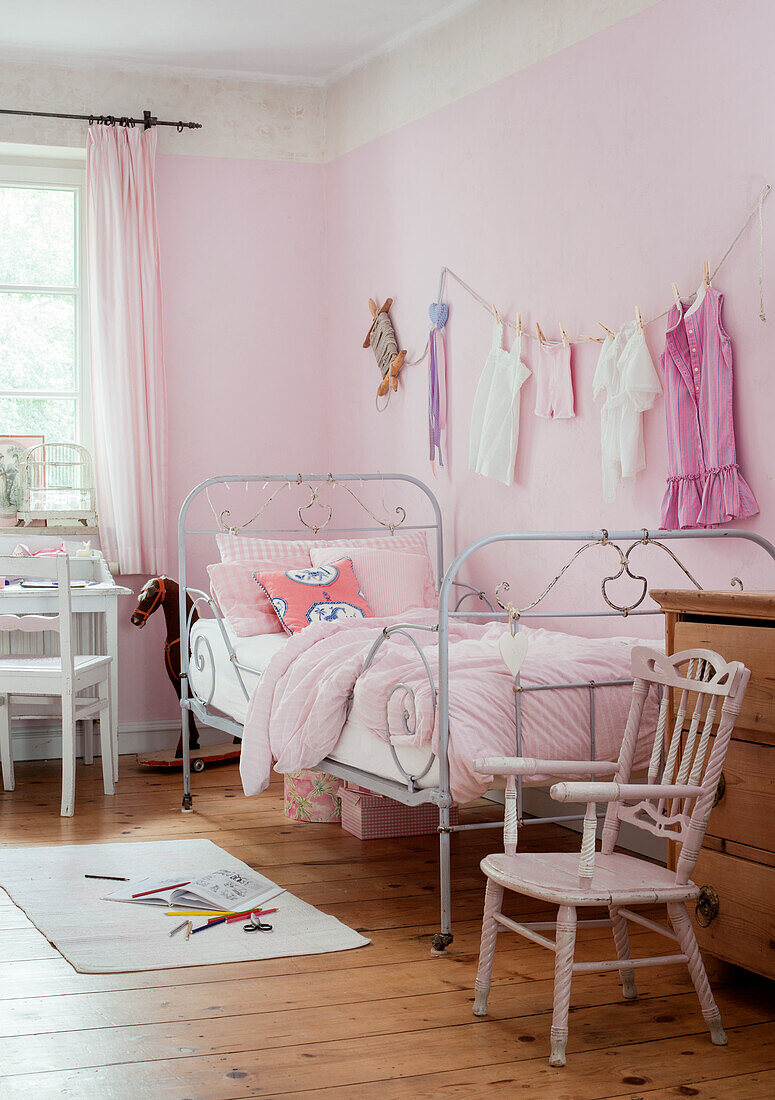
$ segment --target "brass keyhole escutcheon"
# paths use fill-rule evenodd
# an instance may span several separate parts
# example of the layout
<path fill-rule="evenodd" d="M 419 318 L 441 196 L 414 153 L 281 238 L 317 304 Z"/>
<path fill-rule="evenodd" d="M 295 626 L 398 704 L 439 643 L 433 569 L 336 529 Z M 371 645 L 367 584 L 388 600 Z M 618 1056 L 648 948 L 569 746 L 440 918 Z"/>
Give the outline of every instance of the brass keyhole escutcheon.
<path fill-rule="evenodd" d="M 713 804 L 714 808 L 722 800 L 725 794 L 726 786 L 726 779 L 722 771 L 714 797 Z"/>
<path fill-rule="evenodd" d="M 698 924 L 703 927 L 707 927 L 718 917 L 720 909 L 720 904 L 718 896 L 714 888 L 707 884 L 701 886 L 695 909 L 695 914 Z"/>

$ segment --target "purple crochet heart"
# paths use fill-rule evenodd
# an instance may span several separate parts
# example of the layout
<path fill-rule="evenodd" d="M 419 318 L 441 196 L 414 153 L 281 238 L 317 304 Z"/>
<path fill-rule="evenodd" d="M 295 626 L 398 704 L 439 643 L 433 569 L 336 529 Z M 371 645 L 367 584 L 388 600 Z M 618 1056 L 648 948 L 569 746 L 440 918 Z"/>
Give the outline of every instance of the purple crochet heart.
<path fill-rule="evenodd" d="M 434 326 L 439 329 L 443 328 L 448 319 L 449 313 L 448 305 L 445 303 L 433 302 L 429 307 L 429 316 Z"/>

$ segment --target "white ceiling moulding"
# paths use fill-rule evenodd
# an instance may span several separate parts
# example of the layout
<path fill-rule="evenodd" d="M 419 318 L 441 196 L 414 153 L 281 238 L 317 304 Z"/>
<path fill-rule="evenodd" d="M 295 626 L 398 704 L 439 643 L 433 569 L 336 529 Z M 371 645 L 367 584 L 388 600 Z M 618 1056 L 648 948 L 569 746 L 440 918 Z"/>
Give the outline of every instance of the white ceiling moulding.
<path fill-rule="evenodd" d="M 308 81 L 322 86 L 342 70 L 420 28 L 449 17 L 476 0 L 378 0 L 218 0 L 133 0 L 130 11 L 123 5 L 96 0 L 35 0 L 35 4 L 7 4 L 3 14 L 2 43 L 7 59 L 28 62 L 111 65 L 133 72 L 139 64 L 145 71 L 215 79 Z"/>
<path fill-rule="evenodd" d="M 112 72 L 117 68 L 126 73 L 173 77 L 188 80 L 210 80 L 263 84 L 276 84 L 280 86 L 324 88 L 331 82 L 328 78 L 250 70 L 207 68 L 192 66 L 166 64 L 162 66 L 140 59 L 122 58 L 112 63 L 101 56 L 79 52 L 63 54 L 61 50 L 19 49 L 9 49 L 0 45 L 0 65 L 10 62 L 25 64 L 63 66 L 70 68 L 82 68 Z"/>

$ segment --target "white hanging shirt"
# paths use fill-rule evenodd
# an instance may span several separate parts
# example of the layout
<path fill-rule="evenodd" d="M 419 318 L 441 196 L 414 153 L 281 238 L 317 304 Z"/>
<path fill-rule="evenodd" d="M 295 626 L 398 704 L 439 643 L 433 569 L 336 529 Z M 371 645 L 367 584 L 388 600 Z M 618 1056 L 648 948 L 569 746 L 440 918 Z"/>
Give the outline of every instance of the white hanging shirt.
<path fill-rule="evenodd" d="M 606 400 L 601 410 L 601 441 L 603 498 L 606 503 L 612 502 L 623 478 L 631 478 L 645 468 L 645 450 L 643 436 L 642 414 L 653 406 L 662 389 L 644 334 L 636 321 L 627 323 L 614 337 L 607 336 L 603 344 L 593 380 L 593 393 L 595 398 L 605 391 Z"/>
<path fill-rule="evenodd" d="M 502 482 L 508 486 L 513 483 L 519 431 L 520 389 L 531 373 L 521 358 L 522 335 L 517 335 L 509 352 L 502 347 L 503 323 L 495 321 L 493 329 L 492 345 L 476 390 L 470 423 L 469 468 L 473 471 Z"/>

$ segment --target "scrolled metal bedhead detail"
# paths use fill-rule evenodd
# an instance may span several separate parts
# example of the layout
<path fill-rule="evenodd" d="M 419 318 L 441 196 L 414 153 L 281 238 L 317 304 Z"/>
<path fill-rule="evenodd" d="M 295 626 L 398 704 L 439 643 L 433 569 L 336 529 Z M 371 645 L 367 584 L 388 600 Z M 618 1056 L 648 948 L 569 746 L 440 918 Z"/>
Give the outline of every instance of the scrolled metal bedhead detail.
<path fill-rule="evenodd" d="M 210 507 L 222 531 L 237 534 L 242 530 L 249 528 L 266 510 L 269 506 L 282 492 L 306 485 L 311 498 L 305 503 L 296 509 L 300 525 L 316 534 L 326 529 L 332 521 L 334 510 L 332 505 L 319 500 L 319 492 L 325 487 L 342 488 L 374 522 L 392 533 L 406 521 L 407 511 L 399 505 L 394 509 L 395 519 L 389 512 L 383 501 L 383 508 L 388 518 L 381 518 L 368 506 L 348 484 L 330 473 L 313 482 L 299 473 L 295 479 L 285 480 L 278 485 L 260 507 L 246 522 L 239 524 L 230 524 L 231 510 L 226 508 L 216 513 L 209 494 L 209 486 L 205 491 Z M 309 523 L 304 514 L 314 508 L 320 509 L 326 516 L 321 523 Z"/>
<path fill-rule="evenodd" d="M 302 524 L 316 534 L 327 527 L 333 517 L 333 506 L 326 504 L 322 504 L 319 500 L 318 495 L 322 485 L 309 484 L 310 501 L 296 510 Z M 405 508 L 398 506 L 394 509 L 398 520 L 385 520 L 378 517 L 358 496 L 345 482 L 337 481 L 330 472 L 324 484 L 343 488 L 374 521 L 392 532 L 404 523 L 407 514 Z M 326 522 L 316 526 L 307 523 L 302 513 L 316 506 L 327 512 Z"/>
<path fill-rule="evenodd" d="M 462 605 L 466 600 L 474 598 L 486 604 L 490 611 L 495 612 L 495 607 L 487 595 L 486 592 L 466 583 L 458 581 L 451 582 L 457 587 L 466 589 L 467 590 L 458 600 L 454 608 L 455 613 L 459 611 Z"/>
<path fill-rule="evenodd" d="M 199 672 L 204 672 L 209 662 L 210 676 L 210 689 L 207 698 L 203 699 L 195 689 L 190 689 L 192 693 L 205 707 L 209 707 L 214 695 L 216 680 L 216 669 L 213 651 L 208 638 L 200 632 L 195 638 L 192 648 L 191 659 Z M 207 662 L 204 655 L 203 649 L 207 651 Z"/>
<path fill-rule="evenodd" d="M 653 546 L 665 552 L 698 590 L 702 590 L 702 586 L 694 577 L 673 551 L 656 538 L 651 537 L 648 530 L 644 528 L 641 538 L 632 542 L 624 551 L 618 542 L 610 541 L 607 530 L 603 529 L 600 538 L 584 543 L 576 550 L 555 576 L 544 588 L 536 599 L 522 607 L 517 607 L 511 602 L 504 602 L 501 595 L 510 590 L 509 581 L 502 581 L 495 587 L 495 597 L 498 605 L 512 617 L 517 619 L 521 615 L 535 608 L 557 584 L 580 556 L 586 551 L 596 547 L 612 547 L 619 555 L 619 569 L 601 580 L 601 595 L 606 604 L 615 612 L 626 616 L 642 604 L 648 593 L 648 581 L 646 577 L 631 570 L 630 556 L 637 547 Z M 626 576 L 642 585 L 641 593 L 632 603 L 618 604 L 611 599 L 606 586 Z M 742 582 L 737 578 L 733 578 L 731 583 L 734 588 L 736 582 L 742 589 Z"/>
<path fill-rule="evenodd" d="M 209 662 L 210 674 L 210 689 L 208 697 L 204 699 L 193 687 L 190 683 L 190 677 L 188 686 L 192 696 L 202 703 L 205 707 L 209 706 L 214 695 L 216 682 L 216 668 L 214 654 L 209 640 L 206 635 L 200 632 L 196 637 L 191 647 L 191 660 L 199 672 L 204 672 Z M 190 640 L 194 614 L 200 604 L 207 605 L 212 611 L 214 607 L 213 602 L 207 594 L 191 588 L 188 593 L 192 601 L 191 607 L 187 616 L 185 637 Z"/>

